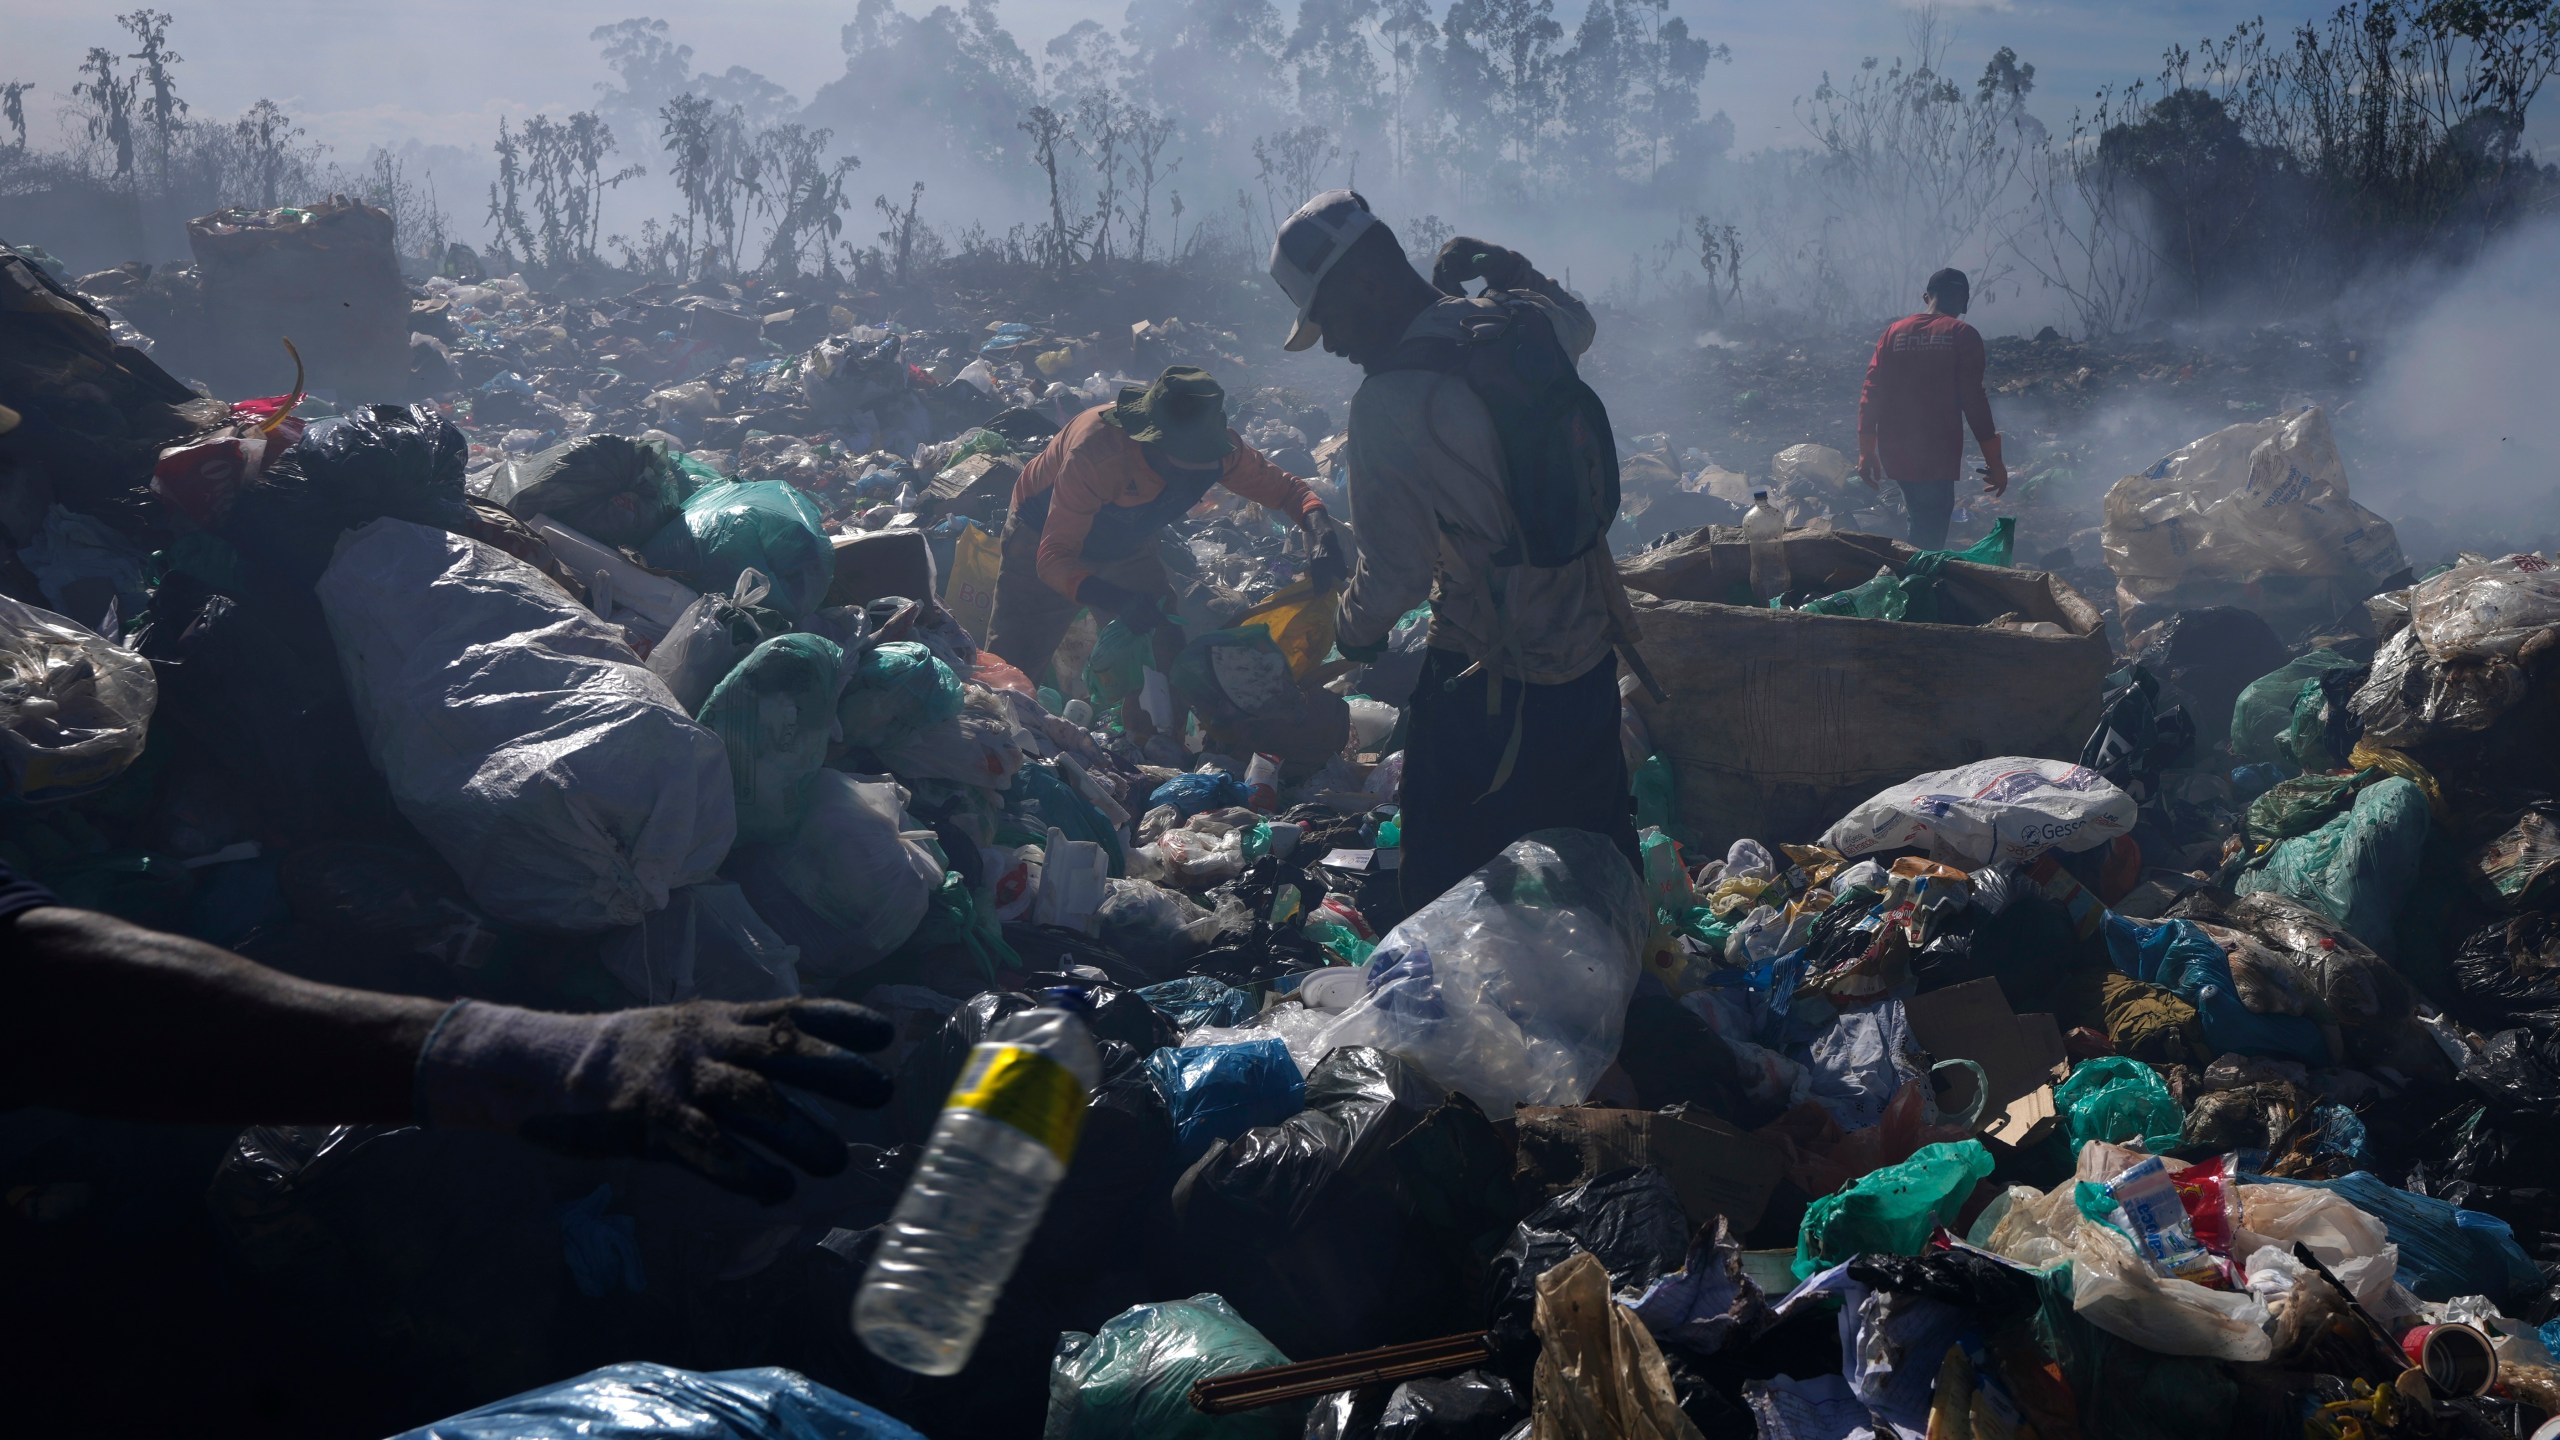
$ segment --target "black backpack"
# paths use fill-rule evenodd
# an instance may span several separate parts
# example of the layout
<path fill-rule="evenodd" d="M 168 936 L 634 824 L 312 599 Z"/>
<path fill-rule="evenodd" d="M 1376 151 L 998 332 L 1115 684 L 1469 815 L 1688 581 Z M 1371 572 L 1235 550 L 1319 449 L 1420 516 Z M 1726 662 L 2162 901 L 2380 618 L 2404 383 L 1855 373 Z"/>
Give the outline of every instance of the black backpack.
<path fill-rule="evenodd" d="M 1378 370 L 1428 370 L 1458 376 L 1481 399 L 1493 420 L 1503 457 L 1507 498 L 1518 524 L 1521 541 L 1492 557 L 1497 564 L 1561 568 L 1602 544 L 1620 506 L 1620 476 L 1610 420 L 1599 396 L 1583 381 L 1545 311 L 1523 293 L 1491 292 L 1476 299 L 1461 337 L 1408 340 Z"/>

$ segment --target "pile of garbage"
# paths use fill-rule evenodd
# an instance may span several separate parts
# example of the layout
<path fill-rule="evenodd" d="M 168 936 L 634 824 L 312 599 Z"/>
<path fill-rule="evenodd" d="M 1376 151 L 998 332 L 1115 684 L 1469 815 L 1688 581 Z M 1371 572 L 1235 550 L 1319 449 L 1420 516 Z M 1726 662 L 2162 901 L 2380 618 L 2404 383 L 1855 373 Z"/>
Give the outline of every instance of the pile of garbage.
<path fill-rule="evenodd" d="M 2560 1411 L 2560 1208 L 2539 1170 L 2560 1095 L 2560 570 L 2538 555 L 2476 556 L 2431 576 L 2342 575 L 2315 634 L 2164 590 L 2122 655 L 2076 589 L 1988 544 L 1937 556 L 1845 530 L 1694 536 L 1628 567 L 1662 695 L 1630 679 L 1622 726 L 1642 833 L 1640 869 L 1593 834 L 1539 831 L 1440 896 L 1400 889 L 1402 741 L 1428 614 L 1409 615 L 1374 664 L 1339 657 L 1326 596 L 1266 516 L 1212 507 L 1177 528 L 1178 636 L 1084 622 L 1036 677 L 979 649 L 1010 468 L 1115 378 L 1025 327 L 950 345 L 829 317 L 789 356 L 721 354 L 731 335 L 799 335 L 798 307 L 752 314 L 680 296 L 571 301 L 503 280 L 429 286 L 472 394 L 460 404 L 314 406 L 307 387 L 224 406 L 178 386 L 98 309 L 15 257 L 0 257 L 0 352 L 43 427 L 9 493 L 36 503 L 0 613 L 7 858 L 68 899 L 338 983 L 567 1008 L 818 993 L 859 999 L 897 1020 L 892 1105 L 833 1114 L 854 1163 L 765 1211 L 674 1171 L 407 1127 L 255 1127 L 237 1137 L 209 1190 L 225 1258 L 357 1366 L 398 1378 L 383 1403 L 440 1434 L 571 1434 L 643 1410 L 710 1434 L 1177 1436 L 2525 1435 Z M 1077 992 L 1098 1063 L 1065 1130 L 1073 1157 L 965 1369 L 925 1377 L 865 1350 L 846 1317 L 923 1145 L 976 1046 L 1062 989 Z M 1248 424 L 1316 464 L 1326 418 L 1275 399 Z M 2229 451 L 2263 458 L 2317 446 L 2311 411 Z M 88 374 L 78 406 L 43 387 Z"/>

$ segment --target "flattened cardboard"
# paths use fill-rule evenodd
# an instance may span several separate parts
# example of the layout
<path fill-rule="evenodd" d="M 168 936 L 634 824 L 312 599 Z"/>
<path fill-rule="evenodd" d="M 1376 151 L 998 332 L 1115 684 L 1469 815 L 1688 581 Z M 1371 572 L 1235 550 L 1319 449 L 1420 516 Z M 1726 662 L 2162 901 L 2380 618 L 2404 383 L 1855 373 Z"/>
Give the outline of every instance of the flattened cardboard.
<path fill-rule="evenodd" d="M 1524 1107 L 1516 1112 L 1519 1178 L 1549 1196 L 1609 1170 L 1648 1164 L 1663 1170 L 1692 1221 L 1702 1224 L 1720 1213 L 1739 1231 L 1758 1223 L 1786 1165 L 1778 1147 L 1705 1114 L 1588 1108 Z"/>
<path fill-rule="evenodd" d="M 1967 1059 L 1982 1065 L 1990 1090 L 1983 1116 L 1986 1128 L 1995 1127 L 2012 1105 L 2052 1082 L 2065 1057 L 2058 1024 L 2050 1014 L 2018 1015 L 2011 1009 L 1997 980 L 1986 977 L 1909 998 L 1904 1009 L 1915 1040 L 1936 1060 Z M 1971 1102 L 1966 1081 L 1961 1081 L 1944 1102 L 1947 1108 L 1959 1111 Z"/>

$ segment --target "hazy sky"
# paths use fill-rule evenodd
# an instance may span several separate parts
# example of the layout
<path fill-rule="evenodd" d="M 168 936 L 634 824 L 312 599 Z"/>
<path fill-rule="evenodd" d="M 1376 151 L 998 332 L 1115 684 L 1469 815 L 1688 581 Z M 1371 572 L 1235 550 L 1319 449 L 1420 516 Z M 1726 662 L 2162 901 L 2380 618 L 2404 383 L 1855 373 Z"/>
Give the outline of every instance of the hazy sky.
<path fill-rule="evenodd" d="M 604 73 L 587 32 L 633 14 L 659 14 L 696 50 L 696 67 L 717 72 L 737 63 L 759 71 L 803 98 L 844 69 L 836 31 L 853 12 L 852 0 L 735 0 L 713 8 L 642 0 L 217 0 L 212 5 L 158 0 L 177 15 L 171 41 L 184 58 L 180 89 L 203 116 L 230 117 L 261 96 L 274 98 L 351 163 L 371 144 L 410 140 L 485 148 L 500 114 L 561 113 L 587 104 Z M 2137 6 L 2104 0 L 1980 0 L 1944 6 L 1959 72 L 1970 75 L 1996 46 L 2008 43 L 2038 67 L 2037 110 L 2058 121 L 2099 83 L 2151 74 L 2166 43 L 2188 42 L 2261 12 L 2280 24 L 2331 9 L 2332 0 L 2284 0 L 2264 7 L 2165 0 Z M 1800 140 L 1789 105 L 1823 73 L 1899 47 L 1912 10 L 1896 0 L 1672 0 L 1699 32 L 1732 45 L 1735 60 L 1709 76 L 1707 106 L 1734 116 L 1741 149 Z M 30 125 L 50 131 L 81 57 L 92 44 L 127 45 L 112 16 L 136 0 L 0 0 L 0 79 L 32 80 Z M 1030 51 L 1087 14 L 1117 26 L 1121 6 L 1069 0 L 998 0 L 1005 23 Z M 2549 149 L 2560 131 L 2547 104 L 2535 118 L 2536 138 Z M 1558 0 L 1555 11 L 1570 31 L 1584 0 Z"/>

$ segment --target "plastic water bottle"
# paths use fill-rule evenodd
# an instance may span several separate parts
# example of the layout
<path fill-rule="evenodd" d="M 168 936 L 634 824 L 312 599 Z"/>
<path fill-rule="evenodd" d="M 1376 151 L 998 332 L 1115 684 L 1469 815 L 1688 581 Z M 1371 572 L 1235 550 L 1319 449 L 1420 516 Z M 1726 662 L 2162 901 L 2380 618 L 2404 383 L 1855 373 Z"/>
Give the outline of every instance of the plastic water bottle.
<path fill-rule="evenodd" d="M 1768 491 L 1754 491 L 1752 508 L 1745 515 L 1742 525 L 1743 537 L 1750 547 L 1750 578 L 1755 597 L 1764 604 L 1780 597 L 1790 588 L 1791 574 L 1783 540 L 1786 527 L 1784 516 L 1768 501 Z"/>
<path fill-rule="evenodd" d="M 895 1209 L 852 1310 L 852 1326 L 873 1354 L 918 1374 L 951 1375 L 963 1369 L 1071 1157 L 1102 1061 L 1083 1019 L 1091 1004 L 1079 989 L 1049 990 L 1048 1005 L 1007 1018 L 972 1052 L 943 1110 L 919 1166 Z"/>

